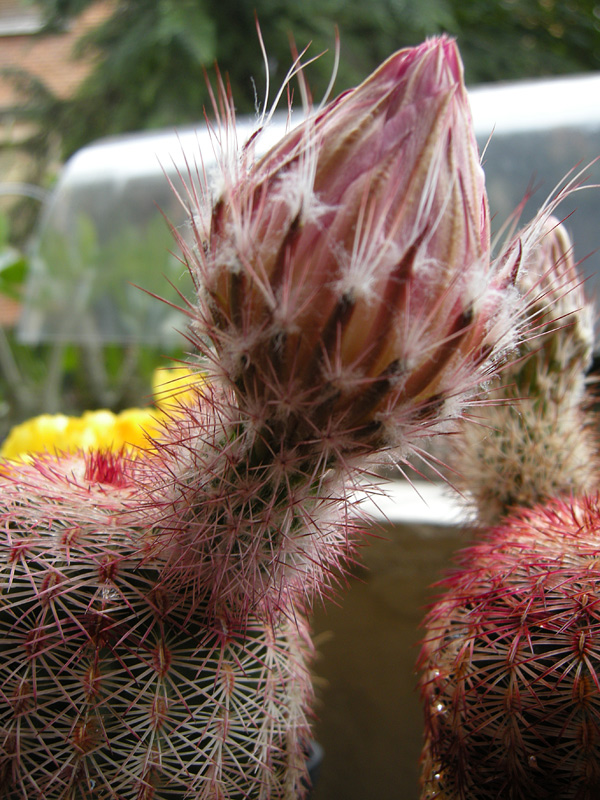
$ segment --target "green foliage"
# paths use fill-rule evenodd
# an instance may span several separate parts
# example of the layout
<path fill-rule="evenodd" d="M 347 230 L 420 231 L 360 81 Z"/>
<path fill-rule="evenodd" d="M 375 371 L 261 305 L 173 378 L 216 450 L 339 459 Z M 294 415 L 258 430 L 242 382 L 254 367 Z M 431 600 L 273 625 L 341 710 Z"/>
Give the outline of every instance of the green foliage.
<path fill-rule="evenodd" d="M 0 441 L 14 424 L 41 413 L 79 414 L 87 409 L 106 407 L 116 411 L 129 407 L 146 404 L 151 394 L 151 376 L 156 367 L 165 363 L 165 353 L 174 360 L 184 357 L 180 337 L 166 348 L 164 342 L 151 344 L 103 342 L 96 335 L 79 342 L 49 341 L 33 346 L 22 342 L 15 330 L 0 327 Z M 136 310 L 131 316 L 148 330 L 157 329 L 164 321 L 163 304 L 126 282 L 123 275 L 132 276 L 149 291 L 169 289 L 159 269 L 153 269 L 151 258 L 157 259 L 164 250 L 164 238 L 169 236 L 164 220 L 158 219 L 147 226 L 142 242 L 135 247 L 124 231 L 104 248 L 98 246 L 96 234 L 89 220 L 80 220 L 78 245 L 88 258 L 95 256 L 95 267 L 82 270 L 89 279 L 90 295 L 100 301 L 118 285 L 122 291 L 116 293 L 120 304 Z M 82 265 L 81 256 L 73 261 L 73 246 L 54 240 L 51 245 L 63 259 L 63 273 L 43 283 L 42 300 L 60 305 L 59 312 L 71 325 L 76 294 L 74 277 Z M 6 216 L 0 214 L 0 294 L 22 299 L 31 261 L 22 252 L 10 245 L 10 225 Z M 78 321 L 88 326 L 95 325 L 90 309 Z M 110 270 L 101 268 L 102 263 L 112 265 Z"/>
<path fill-rule="evenodd" d="M 341 35 L 341 60 L 336 83 L 337 92 L 358 82 L 381 61 L 401 46 L 418 43 L 424 37 L 445 31 L 457 36 L 466 66 L 467 81 L 476 82 L 600 68 L 600 23 L 595 0 L 428 0 L 372 0 L 368 3 L 346 3 L 341 0 L 257 0 L 253 5 L 231 0 L 118 0 L 113 15 L 79 42 L 78 53 L 94 51 L 99 55 L 95 68 L 73 99 L 62 106 L 62 113 L 47 122 L 60 128 L 66 155 L 99 135 L 200 121 L 204 106 L 210 106 L 205 74 L 214 82 L 216 61 L 229 80 L 239 113 L 252 113 L 264 94 L 265 74 L 255 29 L 255 12 L 265 41 L 272 86 L 280 85 L 291 63 L 289 39 L 292 34 L 300 51 L 310 43 L 310 55 L 329 52 L 309 67 L 306 73 L 315 98 L 321 98 L 331 78 L 336 24 Z M 41 0 L 50 27 L 56 28 L 88 6 L 93 0 Z"/>
<path fill-rule="evenodd" d="M 161 214 L 157 212 L 142 224 L 121 224 L 123 220 L 112 220 L 114 230 L 100 233 L 92 217 L 81 212 L 71 219 L 68 231 L 45 228 L 40 235 L 39 249 L 35 253 L 35 271 L 29 284 L 29 305 L 36 320 L 36 330 L 41 336 L 79 342 L 125 341 L 150 343 L 164 348 L 180 342 L 175 330 L 180 323 L 180 316 L 168 304 L 178 305 L 181 301 L 178 292 L 189 295 L 192 289 L 190 280 L 180 261 L 168 252 L 173 238 Z M 161 303 L 153 294 L 167 301 Z"/>
<path fill-rule="evenodd" d="M 467 80 L 473 82 L 503 80 L 600 69 L 600 8 L 594 0 L 485 0 L 468 0 L 464 2 L 453 1 L 453 25 L 447 29 L 456 36 L 465 62 Z"/>
<path fill-rule="evenodd" d="M 0 79 L 10 85 L 21 99 L 17 107 L 10 109 L 8 113 L 12 125 L 16 125 L 19 131 L 18 144 L 3 143 L 2 150 L 18 151 L 25 155 L 29 166 L 22 179 L 34 185 L 47 185 L 60 144 L 64 107 L 62 103 L 40 79 L 23 69 L 5 67 L 0 69 Z M 31 233 L 39 212 L 39 202 L 23 196 L 10 209 L 10 227 L 11 243 L 21 247 Z"/>
<path fill-rule="evenodd" d="M 0 295 L 4 295 L 14 299 L 19 299 L 22 294 L 22 288 L 25 280 L 27 269 L 27 260 L 19 250 L 11 246 L 9 242 L 10 236 L 10 226 L 8 218 L 5 214 L 0 213 Z"/>

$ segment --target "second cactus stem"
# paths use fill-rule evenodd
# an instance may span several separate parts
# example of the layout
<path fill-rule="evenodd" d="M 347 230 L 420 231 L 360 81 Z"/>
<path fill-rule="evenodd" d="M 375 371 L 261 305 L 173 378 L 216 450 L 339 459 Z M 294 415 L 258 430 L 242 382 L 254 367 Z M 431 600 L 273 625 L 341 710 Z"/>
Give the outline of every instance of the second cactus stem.
<path fill-rule="evenodd" d="M 528 312 L 537 320 L 537 335 L 521 346 L 489 405 L 478 412 L 481 425 L 464 431 L 458 442 L 456 458 L 465 493 L 471 500 L 480 541 L 460 553 L 425 621 L 425 635 L 420 660 L 420 688 L 425 712 L 425 741 L 422 759 L 422 800 L 527 800 L 559 797 L 563 800 L 592 800 L 600 796 L 600 569 L 600 510 L 597 499 L 598 462 L 585 385 L 593 342 L 590 306 L 585 302 L 566 233 L 556 220 L 547 218 L 540 247 L 528 254 L 520 284 L 524 292 L 535 286 L 544 289 Z"/>
<path fill-rule="evenodd" d="M 490 392 L 487 404 L 476 410 L 473 424 L 463 426 L 453 455 L 459 483 L 470 500 L 478 525 L 491 525 L 502 519 L 510 509 L 527 507 L 551 497 L 578 494 L 593 489 L 598 475 L 597 445 L 593 418 L 589 413 L 591 402 L 586 386 L 586 372 L 591 364 L 593 341 L 593 317 L 591 305 L 587 303 L 567 232 L 553 216 L 540 222 L 539 242 L 528 252 L 522 244 L 524 254 L 519 265 L 521 291 L 530 301 L 527 311 L 531 328 L 530 338 L 522 343 Z"/>

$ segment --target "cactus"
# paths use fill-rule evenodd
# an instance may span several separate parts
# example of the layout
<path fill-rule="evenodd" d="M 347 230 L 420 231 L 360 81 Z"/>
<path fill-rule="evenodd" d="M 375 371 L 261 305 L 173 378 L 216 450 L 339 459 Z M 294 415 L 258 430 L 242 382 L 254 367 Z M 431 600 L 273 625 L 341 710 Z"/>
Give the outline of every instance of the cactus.
<path fill-rule="evenodd" d="M 578 500 L 553 500 L 505 520 L 485 536 L 484 540 L 459 554 L 456 571 L 443 584 L 446 591 L 428 615 L 426 640 L 420 657 L 425 670 L 421 680 L 426 720 L 426 743 L 423 755 L 423 800 L 488 800 L 495 798 L 525 799 L 558 797 L 562 800 L 593 800 L 600 796 L 600 695 L 598 657 L 600 646 L 600 508 L 597 497 Z"/>
<path fill-rule="evenodd" d="M 5 534 L 1 604 L 0 719 L 0 796 L 12 798 L 174 798 L 297 797 L 304 774 L 302 744 L 307 738 L 306 708 L 312 692 L 306 662 L 310 647 L 305 624 L 299 615 L 270 625 L 250 613 L 244 621 L 209 619 L 182 597 L 162 586 L 156 564 L 146 565 L 139 539 L 145 511 L 139 504 L 130 464 L 120 455 L 90 454 L 57 463 L 47 457 L 10 471 L 3 485 L 2 527 Z"/>
<path fill-rule="evenodd" d="M 395 54 L 363 84 L 315 112 L 255 164 L 250 141 L 239 153 L 228 148 L 236 137 L 231 103 L 223 86 L 217 100 L 216 136 L 223 148 L 221 185 L 199 196 L 192 174 L 182 200 L 190 205 L 191 242 L 175 233 L 196 283 L 197 298 L 188 304 L 196 366 L 207 379 L 181 407 L 169 411 L 146 451 L 135 456 L 102 452 L 34 458 L 31 464 L 6 463 L 2 470 L 0 585 L 0 740 L 0 796 L 10 800 L 98 798 L 117 800 L 292 798 L 304 795 L 303 753 L 311 708 L 310 644 L 303 612 L 316 600 L 327 595 L 354 549 L 355 512 L 350 493 L 378 453 L 419 454 L 419 437 L 438 431 L 476 396 L 479 384 L 491 376 L 513 333 L 514 270 L 490 261 L 487 203 L 457 50 L 452 41 L 443 37 Z"/>
<path fill-rule="evenodd" d="M 495 525 L 512 507 L 529 507 L 546 498 L 593 490 L 598 473 L 597 445 L 586 387 L 586 372 L 591 363 L 593 343 L 592 308 L 586 301 L 567 232 L 554 216 L 542 214 L 509 245 L 505 259 L 517 252 L 519 261 L 519 288 L 530 301 L 527 312 L 531 321 L 531 334 L 513 354 L 511 362 L 505 366 L 499 379 L 502 384 L 489 394 L 492 401 L 477 408 L 475 425 L 464 425 L 456 445 L 453 465 L 458 473 L 457 481 L 471 502 L 478 525 Z"/>
<path fill-rule="evenodd" d="M 199 290 L 197 304 L 190 304 L 191 338 L 204 361 L 212 393 L 205 393 L 200 413 L 168 429 L 143 481 L 149 491 L 149 501 L 169 522 L 152 539 L 167 557 L 166 580 L 206 602 L 209 609 L 261 609 L 277 613 L 293 596 L 322 594 L 348 552 L 348 498 L 375 453 L 395 451 L 401 460 L 419 449 L 420 438 L 442 430 L 489 376 L 513 332 L 514 270 L 490 261 L 487 201 L 458 53 L 453 42 L 443 37 L 393 55 L 363 83 L 309 117 L 255 164 L 252 140 L 235 159 L 226 148 L 233 136 L 223 131 L 222 177 L 215 193 L 199 198 L 190 175 L 187 199 L 192 205 L 192 240 L 175 232 Z M 219 105 L 227 110 L 223 127 L 233 115 L 224 88 Z M 196 429 L 202 429 L 202 447 L 196 447 Z"/>
<path fill-rule="evenodd" d="M 600 577 L 600 508 L 593 488 L 598 481 L 595 440 L 585 413 L 585 372 L 591 357 L 592 340 L 590 307 L 585 302 L 564 229 L 552 218 L 534 222 L 542 236 L 536 249 L 532 249 L 521 279 L 523 291 L 540 284 L 544 291 L 529 308 L 537 323 L 537 336 L 524 344 L 506 370 L 504 387 L 496 390 L 495 402 L 479 410 L 484 429 L 464 431 L 458 446 L 465 491 L 471 494 L 481 541 L 458 554 L 456 567 L 442 584 L 443 591 L 425 618 L 426 631 L 420 658 L 420 686 L 425 715 L 422 785 L 422 800 L 522 799 L 559 797 L 563 800 L 593 800 L 600 795 L 600 686 L 598 676 Z"/>

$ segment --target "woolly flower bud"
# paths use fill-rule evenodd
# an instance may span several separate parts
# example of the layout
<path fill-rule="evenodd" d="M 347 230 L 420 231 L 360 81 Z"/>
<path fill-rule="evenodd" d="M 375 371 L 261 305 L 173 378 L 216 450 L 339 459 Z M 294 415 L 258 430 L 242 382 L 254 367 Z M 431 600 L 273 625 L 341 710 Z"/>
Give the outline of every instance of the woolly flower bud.
<path fill-rule="evenodd" d="M 538 322 L 541 341 L 535 336 L 521 345 L 521 353 L 536 354 L 537 370 L 552 373 L 552 381 L 572 384 L 573 373 L 582 377 L 591 362 L 594 341 L 591 305 L 586 302 L 581 278 L 574 263 L 572 243 L 564 226 L 555 218 L 551 216 L 543 220 L 539 245 L 526 262 L 520 283 L 523 292 L 536 295 L 529 312 Z"/>
<path fill-rule="evenodd" d="M 262 429 L 278 419 L 283 437 L 298 442 L 327 431 L 341 452 L 392 444 L 401 446 L 451 413 L 448 402 L 471 392 L 490 368 L 490 356 L 507 330 L 505 297 L 508 279 L 490 268 L 487 202 L 458 51 L 453 41 L 444 36 L 394 54 L 362 84 L 316 111 L 254 165 L 246 150 L 224 181 L 224 188 L 209 214 L 194 214 L 209 223 L 197 229 L 198 250 L 186 252 L 204 294 L 199 311 L 198 339 L 207 332 L 217 352 L 218 368 L 235 387 L 241 407 L 252 414 Z"/>
<path fill-rule="evenodd" d="M 478 411 L 479 426 L 465 425 L 460 436 L 454 438 L 454 462 L 463 494 L 471 499 L 479 523 L 488 525 L 499 521 L 511 507 L 531 506 L 547 498 L 591 491 L 596 485 L 598 472 L 597 441 L 592 419 L 587 412 L 586 371 L 591 359 L 593 345 L 592 308 L 584 296 L 582 282 L 573 259 L 571 243 L 565 229 L 554 217 L 541 214 L 522 230 L 507 247 L 507 262 L 513 258 L 519 269 L 518 287 L 528 303 L 525 309 L 530 321 L 530 335 L 515 351 L 513 359 L 503 370 L 502 383 L 490 397 L 496 400 Z"/>

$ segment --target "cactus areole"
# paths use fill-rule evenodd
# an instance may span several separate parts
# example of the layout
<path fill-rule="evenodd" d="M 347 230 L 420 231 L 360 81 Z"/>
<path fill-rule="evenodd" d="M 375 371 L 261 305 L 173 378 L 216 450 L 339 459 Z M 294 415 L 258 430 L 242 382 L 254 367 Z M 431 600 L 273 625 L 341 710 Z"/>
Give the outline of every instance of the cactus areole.
<path fill-rule="evenodd" d="M 458 558 L 458 570 L 444 582 L 445 591 L 426 618 L 426 634 L 420 660 L 422 672 L 420 683 L 426 718 L 426 740 L 423 758 L 423 800 L 469 800 L 555 798 L 563 800 L 594 800 L 600 796 L 600 507 L 596 497 L 581 500 L 553 501 L 511 518 L 490 532 L 482 542 L 463 551 Z"/>
<path fill-rule="evenodd" d="M 0 797 L 10 800 L 264 800 L 301 798 L 312 691 L 307 671 L 311 649 L 302 612 L 309 602 L 328 593 L 338 569 L 352 553 L 351 493 L 370 456 L 397 448 L 401 459 L 418 450 L 418 439 L 457 415 L 495 366 L 511 318 L 512 276 L 490 263 L 487 202 L 455 43 L 442 37 L 394 55 L 362 85 L 315 112 L 255 164 L 251 144 L 237 151 L 231 100 L 223 89 L 216 101 L 215 145 L 222 148 L 220 188 L 190 179 L 186 187 L 193 241 L 178 239 L 198 289 L 188 306 L 195 365 L 209 375 L 204 386 L 169 419 L 143 455 L 42 456 L 31 464 L 4 464 L 0 479 Z"/>

